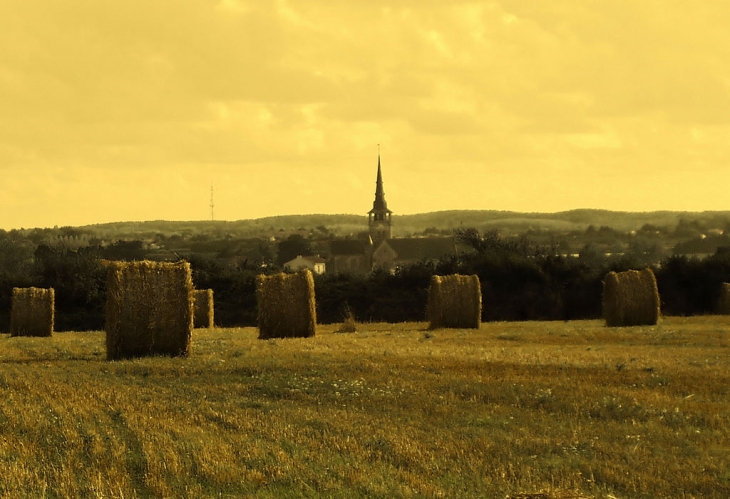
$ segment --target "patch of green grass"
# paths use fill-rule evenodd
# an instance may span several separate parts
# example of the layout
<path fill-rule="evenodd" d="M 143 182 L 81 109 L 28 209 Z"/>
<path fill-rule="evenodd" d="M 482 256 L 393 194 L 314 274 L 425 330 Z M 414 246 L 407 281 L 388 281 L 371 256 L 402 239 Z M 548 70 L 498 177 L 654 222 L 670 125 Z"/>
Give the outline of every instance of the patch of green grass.
<path fill-rule="evenodd" d="M 103 333 L 59 333 L 50 338 L 0 338 L 0 497 L 416 497 L 502 497 L 541 493 L 550 498 L 667 497 L 730 497 L 730 426 L 728 317 L 666 318 L 657 327 L 605 328 L 600 321 L 508 323 L 486 323 L 478 330 L 425 330 L 424 324 L 359 324 L 356 334 L 336 334 L 334 326 L 321 326 L 315 338 L 260 341 L 254 328 L 195 330 L 190 358 L 151 358 L 106 362 Z"/>

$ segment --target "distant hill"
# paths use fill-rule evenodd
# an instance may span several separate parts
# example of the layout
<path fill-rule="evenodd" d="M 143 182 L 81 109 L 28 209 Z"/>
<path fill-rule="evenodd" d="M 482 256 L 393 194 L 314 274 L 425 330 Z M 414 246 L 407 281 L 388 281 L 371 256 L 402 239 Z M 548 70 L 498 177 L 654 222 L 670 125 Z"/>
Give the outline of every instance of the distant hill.
<path fill-rule="evenodd" d="M 430 229 L 443 231 L 473 227 L 482 230 L 495 229 L 506 235 L 524 232 L 528 230 L 565 232 L 582 231 L 592 225 L 596 228 L 607 226 L 621 232 L 637 231 L 646 225 L 673 228 L 682 223 L 713 229 L 724 229 L 730 226 L 730 211 L 690 212 L 659 211 L 653 212 L 622 212 L 603 210 L 582 209 L 553 213 L 527 213 L 507 211 L 471 210 L 443 211 L 419 214 L 393 216 L 393 231 L 395 236 L 407 236 L 422 233 Z M 176 234 L 182 236 L 209 235 L 221 237 L 268 237 L 291 233 L 305 233 L 318 231 L 340 237 L 357 234 L 367 230 L 367 216 L 347 214 L 309 214 L 280 216 L 234 221 L 174 221 L 118 222 L 85 226 L 78 229 L 109 237 L 141 237 L 162 234 L 168 237 Z"/>
<path fill-rule="evenodd" d="M 149 235 L 162 234 L 168 237 L 174 235 L 196 235 L 200 234 L 241 237 L 259 237 L 281 233 L 308 232 L 314 230 L 318 227 L 325 228 L 330 232 L 340 235 L 361 231 L 367 229 L 367 217 L 355 215 L 315 215 L 297 215 L 279 216 L 233 221 L 158 221 L 136 222 L 116 222 L 84 226 L 79 228 L 103 235 L 109 235 L 114 234 L 118 236 Z"/>
<path fill-rule="evenodd" d="M 730 222 L 730 211 L 698 212 L 679 212 L 667 211 L 645 212 L 624 212 L 604 210 L 581 209 L 554 213 L 529 213 L 506 211 L 445 211 L 413 215 L 394 216 L 394 226 L 410 227 L 417 231 L 421 231 L 428 227 L 444 228 L 475 227 L 481 229 L 496 229 L 506 233 L 523 232 L 527 230 L 582 231 L 592 225 L 597 228 L 607 226 L 621 232 L 637 230 L 647 224 L 659 227 L 675 228 L 683 220 L 687 222 L 696 222 L 704 226 L 722 228 Z"/>

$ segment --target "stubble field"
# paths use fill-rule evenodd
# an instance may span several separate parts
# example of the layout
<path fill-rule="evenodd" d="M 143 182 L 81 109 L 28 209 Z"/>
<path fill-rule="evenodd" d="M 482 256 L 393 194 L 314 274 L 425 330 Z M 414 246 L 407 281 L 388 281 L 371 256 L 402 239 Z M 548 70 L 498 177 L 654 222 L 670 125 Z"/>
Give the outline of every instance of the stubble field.
<path fill-rule="evenodd" d="M 486 323 L 478 330 L 427 330 L 424 323 L 358 324 L 358 333 L 336 334 L 337 325 L 319 326 L 316 338 L 258 341 L 256 328 L 195 330 L 191 357 L 107 362 L 103 333 L 56 333 L 53 338 L 0 338 L 0 497 L 496 497 L 585 498 L 730 497 L 730 316 L 666 318 L 657 326 L 607 329 L 601 321 Z"/>

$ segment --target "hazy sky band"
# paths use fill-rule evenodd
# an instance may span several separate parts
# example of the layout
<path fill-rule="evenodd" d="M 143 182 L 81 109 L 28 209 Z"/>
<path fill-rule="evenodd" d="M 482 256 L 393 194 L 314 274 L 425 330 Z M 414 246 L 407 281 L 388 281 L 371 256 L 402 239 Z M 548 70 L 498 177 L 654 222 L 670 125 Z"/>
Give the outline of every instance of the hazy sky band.
<path fill-rule="evenodd" d="M 210 218 L 210 185 L 215 188 L 216 219 L 241 219 L 293 213 L 366 213 L 373 200 L 379 143 L 387 200 L 396 215 L 446 209 L 491 209 L 525 211 L 557 211 L 583 207 L 623 210 L 724 210 L 730 142 L 730 44 L 727 40 L 730 6 L 727 2 L 620 1 L 482 2 L 185 1 L 0 1 L 0 166 L 4 173 L 0 188 L 1 228 L 83 224 L 122 220 L 193 220 Z"/>

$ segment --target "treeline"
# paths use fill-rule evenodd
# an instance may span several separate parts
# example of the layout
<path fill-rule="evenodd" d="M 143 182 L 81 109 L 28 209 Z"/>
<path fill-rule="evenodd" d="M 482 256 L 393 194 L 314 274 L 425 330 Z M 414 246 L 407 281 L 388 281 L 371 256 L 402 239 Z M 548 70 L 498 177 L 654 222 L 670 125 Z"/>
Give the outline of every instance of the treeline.
<path fill-rule="evenodd" d="M 393 322 L 424 320 L 430 276 L 457 273 L 478 275 L 482 284 L 483 321 L 558 320 L 588 319 L 601 317 L 602 281 L 607 272 L 643 268 L 647 265 L 634 255 L 603 259 L 559 256 L 555 248 L 536 245 L 526 238 L 504 239 L 496 232 L 485 232 L 470 229 L 457 232 L 457 237 L 470 249 L 456 256 L 436 262 L 426 262 L 397 269 L 393 272 L 376 271 L 366 276 L 345 274 L 315 276 L 318 321 L 322 323 L 341 322 L 347 313 L 352 313 L 358 321 L 376 321 Z M 6 251 L 0 264 L 0 331 L 9 331 L 12 287 L 54 287 L 56 299 L 56 330 L 99 330 L 104 328 L 106 272 L 102 259 L 106 256 L 102 248 L 82 248 L 75 250 L 40 245 L 34 250 Z M 722 282 L 730 282 L 730 252 L 721 248 L 712 256 L 701 260 L 678 256 L 667 257 L 655 268 L 664 315 L 715 314 Z M 256 325 L 255 279 L 258 274 L 278 272 L 278 268 L 270 266 L 264 268 L 246 263 L 232 266 L 218 259 L 193 255 L 189 258 L 193 271 L 193 279 L 196 289 L 214 289 L 216 323 L 223 327 Z M 139 259 L 138 248 L 130 245 L 124 247 L 130 260 Z"/>

